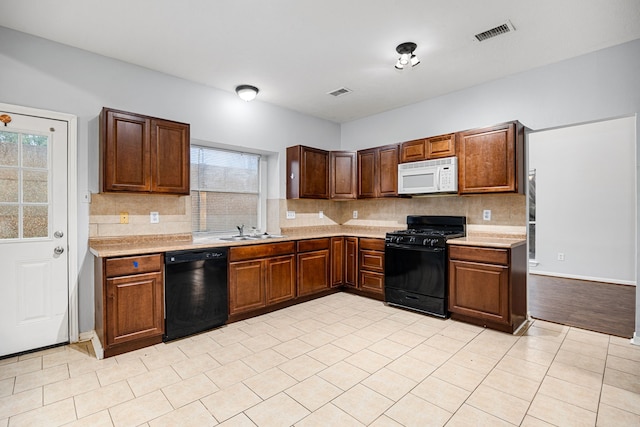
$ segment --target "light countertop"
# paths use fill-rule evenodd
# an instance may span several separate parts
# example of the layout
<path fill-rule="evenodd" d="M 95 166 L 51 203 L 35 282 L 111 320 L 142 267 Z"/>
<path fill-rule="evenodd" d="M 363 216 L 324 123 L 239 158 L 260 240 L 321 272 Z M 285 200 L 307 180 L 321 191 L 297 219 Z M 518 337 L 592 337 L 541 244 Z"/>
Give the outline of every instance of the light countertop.
<path fill-rule="evenodd" d="M 462 237 L 448 240 L 447 243 L 451 245 L 478 246 L 498 248 L 511 248 L 526 244 L 526 239 L 522 238 L 518 238 L 493 236 L 476 236 L 472 235 L 470 236 Z"/>

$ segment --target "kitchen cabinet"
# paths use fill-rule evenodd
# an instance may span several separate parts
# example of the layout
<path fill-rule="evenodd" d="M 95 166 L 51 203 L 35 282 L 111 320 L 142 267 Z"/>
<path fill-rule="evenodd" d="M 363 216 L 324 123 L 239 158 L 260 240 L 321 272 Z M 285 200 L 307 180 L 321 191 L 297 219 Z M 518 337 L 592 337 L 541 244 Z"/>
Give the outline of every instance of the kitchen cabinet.
<path fill-rule="evenodd" d="M 331 240 L 331 287 L 341 286 L 344 282 L 345 270 L 345 237 L 332 237 Z"/>
<path fill-rule="evenodd" d="M 331 271 L 330 254 L 330 238 L 313 239 L 301 240 L 297 242 L 297 296 L 303 296 L 313 294 L 330 288 L 331 284 L 330 269 Z"/>
<path fill-rule="evenodd" d="M 356 288 L 358 284 L 358 237 L 345 237 L 345 267 L 344 284 L 349 287 Z"/>
<path fill-rule="evenodd" d="M 287 148 L 286 152 L 287 186 L 287 199 L 311 198 L 316 199 L 329 199 L 329 151 L 298 145 Z"/>
<path fill-rule="evenodd" d="M 459 194 L 493 193 L 504 192 L 524 193 L 524 127 L 517 121 L 502 124 L 486 128 L 469 130 L 457 134 L 458 156 Z"/>
<path fill-rule="evenodd" d="M 455 134 L 448 134 L 404 142 L 400 146 L 400 163 L 405 163 L 424 160 L 455 156 L 456 152 L 455 139 Z"/>
<path fill-rule="evenodd" d="M 279 243 L 231 247 L 229 251 L 229 314 L 232 315 L 255 310 L 295 298 L 295 269 L 294 242 L 284 242 Z"/>
<path fill-rule="evenodd" d="M 398 195 L 397 188 L 397 181 L 399 153 L 399 144 L 393 144 L 385 146 L 364 150 L 357 151 L 358 159 L 358 198 L 367 198 L 395 197 Z"/>
<path fill-rule="evenodd" d="M 449 245 L 449 309 L 452 318 L 511 333 L 515 331 L 526 319 L 526 264 L 527 260 L 526 243 L 510 248 L 502 248 Z"/>
<path fill-rule="evenodd" d="M 103 108 L 100 119 L 100 150 L 101 154 L 100 165 L 101 191 L 106 192 L 121 192 L 175 194 L 186 195 L 190 194 L 190 125 L 107 108 Z"/>
<path fill-rule="evenodd" d="M 356 152 L 340 151 L 332 151 L 329 153 L 330 165 L 329 171 L 330 183 L 330 198 L 340 200 L 357 199 L 357 159 Z"/>
<path fill-rule="evenodd" d="M 359 238 L 359 277 L 358 286 L 361 290 L 375 293 L 381 295 L 384 293 L 384 247 L 385 243 L 384 239 L 368 238 Z"/>
<path fill-rule="evenodd" d="M 104 356 L 108 357 L 162 342 L 164 330 L 163 259 L 163 253 L 137 256 L 106 258 L 98 258 L 96 262 L 95 295 L 96 304 L 95 317 L 96 332 L 104 349 Z"/>

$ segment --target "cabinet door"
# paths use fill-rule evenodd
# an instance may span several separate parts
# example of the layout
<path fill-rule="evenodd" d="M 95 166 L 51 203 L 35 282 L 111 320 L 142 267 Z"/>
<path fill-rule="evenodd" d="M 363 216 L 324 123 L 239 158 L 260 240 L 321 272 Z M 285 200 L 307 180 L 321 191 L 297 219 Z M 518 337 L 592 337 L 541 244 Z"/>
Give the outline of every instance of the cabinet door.
<path fill-rule="evenodd" d="M 345 238 L 341 237 L 331 238 L 331 287 L 341 286 L 344 282 L 345 268 L 345 252 L 344 248 L 345 244 Z"/>
<path fill-rule="evenodd" d="M 455 156 L 456 152 L 455 141 L 455 134 L 450 134 L 434 137 L 428 138 L 425 142 L 427 159 L 431 159 Z"/>
<path fill-rule="evenodd" d="M 329 199 L 329 182 L 328 178 L 329 168 L 329 161 L 328 152 L 308 147 L 301 147 L 300 170 L 300 197 L 307 198 L 320 198 Z"/>
<path fill-rule="evenodd" d="M 294 255 L 287 256 L 272 258 L 265 260 L 266 266 L 266 301 L 267 305 L 277 303 L 295 298 L 295 260 Z"/>
<path fill-rule="evenodd" d="M 397 183 L 398 175 L 398 155 L 399 147 L 398 144 L 379 148 L 378 185 L 378 192 L 377 197 L 394 197 L 398 195 L 398 187 Z"/>
<path fill-rule="evenodd" d="M 189 125 L 158 119 L 151 119 L 151 170 L 152 182 L 151 191 L 160 193 L 183 194 L 190 195 L 190 148 Z"/>
<path fill-rule="evenodd" d="M 101 117 L 102 125 L 100 138 L 101 152 L 101 167 L 102 191 L 118 191 L 147 192 L 151 190 L 150 167 L 150 123 L 147 118 L 127 113 L 108 110 L 103 110 Z"/>
<path fill-rule="evenodd" d="M 358 281 L 358 239 L 354 237 L 346 237 L 345 240 L 345 275 L 344 284 L 350 286 L 357 287 Z"/>
<path fill-rule="evenodd" d="M 427 156 L 425 140 L 423 139 L 418 139 L 420 140 L 408 141 L 401 144 L 400 153 L 400 162 L 404 163 L 425 160 Z"/>
<path fill-rule="evenodd" d="M 297 254 L 297 274 L 298 296 L 312 294 L 330 288 L 330 269 L 329 250 L 321 250 Z"/>
<path fill-rule="evenodd" d="M 248 311 L 259 308 L 264 307 L 266 303 L 264 271 L 265 268 L 262 260 L 229 263 L 229 313 L 233 314 Z"/>
<path fill-rule="evenodd" d="M 377 197 L 376 187 L 377 188 L 376 159 L 378 154 L 376 149 L 371 149 L 367 150 L 358 151 L 358 197 L 363 198 L 373 198 Z"/>
<path fill-rule="evenodd" d="M 518 190 L 516 180 L 516 127 L 513 122 L 489 128 L 472 130 L 460 133 L 458 138 L 459 150 L 459 194 L 503 192 L 513 192 Z"/>
<path fill-rule="evenodd" d="M 357 177 L 356 152 L 340 152 L 332 151 L 330 154 L 330 199 L 355 199 L 357 196 Z"/>
<path fill-rule="evenodd" d="M 455 260 L 449 260 L 449 311 L 463 315 L 509 325 L 510 320 L 509 301 L 509 267 L 503 266 Z"/>
<path fill-rule="evenodd" d="M 106 300 L 105 304 L 106 316 L 106 345 L 109 346 L 164 334 L 164 321 L 163 306 L 164 302 L 163 289 L 163 278 L 162 273 L 149 273 L 136 275 L 110 278 L 106 280 Z"/>

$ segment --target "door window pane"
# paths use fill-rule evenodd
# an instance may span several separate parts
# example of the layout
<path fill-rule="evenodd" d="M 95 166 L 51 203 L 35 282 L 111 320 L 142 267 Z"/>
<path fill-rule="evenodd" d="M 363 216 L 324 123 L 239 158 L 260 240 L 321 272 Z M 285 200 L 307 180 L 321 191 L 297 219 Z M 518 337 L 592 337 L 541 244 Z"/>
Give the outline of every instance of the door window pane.
<path fill-rule="evenodd" d="M 18 169 L 14 169 L 4 168 L 0 167 L 0 203 L 5 202 L 17 203 L 19 200 Z"/>
<path fill-rule="evenodd" d="M 18 134 L 13 132 L 0 131 L 0 165 L 7 166 L 18 166 Z"/>
<path fill-rule="evenodd" d="M 47 203 L 48 199 L 48 171 L 43 171 L 23 170 L 23 202 L 28 203 Z"/>
<path fill-rule="evenodd" d="M 22 135 L 23 147 L 23 167 L 38 168 L 47 168 L 48 162 L 48 137 L 40 135 Z"/>
<path fill-rule="evenodd" d="M 27 205 L 23 207 L 23 238 L 29 238 L 48 237 L 48 205 L 41 205 L 33 206 Z"/>
<path fill-rule="evenodd" d="M 49 194 L 50 188 L 49 153 L 49 135 L 26 134 L 1 130 L 0 135 L 0 239 L 43 238 L 49 237 Z"/>
<path fill-rule="evenodd" d="M 8 205 L 0 205 L 0 239 L 17 239 L 19 236 L 19 207 L 16 205 L 12 206 Z"/>

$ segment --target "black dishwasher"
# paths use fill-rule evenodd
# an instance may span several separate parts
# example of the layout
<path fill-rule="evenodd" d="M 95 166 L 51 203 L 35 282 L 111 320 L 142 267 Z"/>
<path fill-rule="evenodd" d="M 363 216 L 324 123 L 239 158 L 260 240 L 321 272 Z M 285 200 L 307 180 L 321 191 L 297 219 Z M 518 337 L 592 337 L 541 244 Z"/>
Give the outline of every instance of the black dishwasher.
<path fill-rule="evenodd" d="M 214 248 L 210 249 L 168 252 L 165 255 L 165 333 L 162 340 L 168 341 L 224 325 L 228 318 L 227 264 L 228 254 L 228 248 Z"/>

